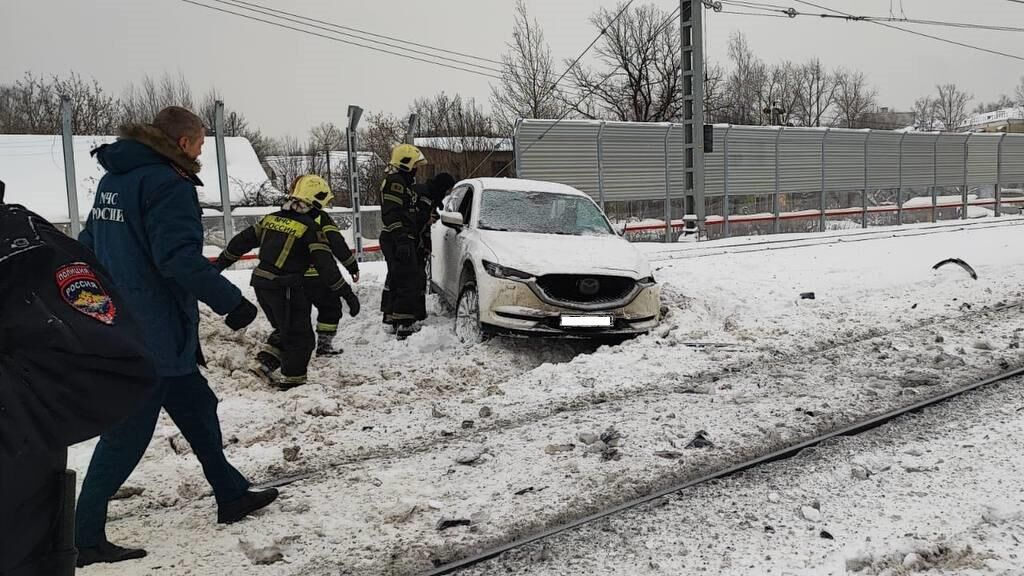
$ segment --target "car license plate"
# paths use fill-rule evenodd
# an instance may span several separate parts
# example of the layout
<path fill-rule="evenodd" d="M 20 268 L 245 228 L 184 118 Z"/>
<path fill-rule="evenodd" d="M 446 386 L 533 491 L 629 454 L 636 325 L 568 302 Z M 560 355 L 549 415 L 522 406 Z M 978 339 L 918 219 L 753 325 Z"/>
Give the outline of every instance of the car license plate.
<path fill-rule="evenodd" d="M 561 316 L 561 327 L 584 328 L 610 328 L 613 324 L 613 319 L 609 316 Z"/>

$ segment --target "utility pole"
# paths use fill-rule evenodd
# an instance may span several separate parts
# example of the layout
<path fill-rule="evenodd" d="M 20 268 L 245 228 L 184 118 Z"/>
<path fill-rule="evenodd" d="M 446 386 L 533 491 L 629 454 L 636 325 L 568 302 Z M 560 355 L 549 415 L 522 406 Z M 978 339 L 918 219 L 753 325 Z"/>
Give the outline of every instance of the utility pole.
<path fill-rule="evenodd" d="M 350 105 L 348 109 L 346 131 L 349 180 L 349 187 L 353 213 L 353 238 L 355 246 L 357 259 L 362 261 L 363 255 L 363 247 L 360 196 L 358 188 L 358 164 L 357 131 L 363 110 L 360 106 Z"/>
<path fill-rule="evenodd" d="M 685 159 L 685 186 L 686 190 L 685 213 L 697 215 L 698 238 L 705 235 L 704 158 L 704 86 L 705 72 L 703 48 L 703 0 L 680 0 L 681 67 L 683 98 L 683 115 Z"/>

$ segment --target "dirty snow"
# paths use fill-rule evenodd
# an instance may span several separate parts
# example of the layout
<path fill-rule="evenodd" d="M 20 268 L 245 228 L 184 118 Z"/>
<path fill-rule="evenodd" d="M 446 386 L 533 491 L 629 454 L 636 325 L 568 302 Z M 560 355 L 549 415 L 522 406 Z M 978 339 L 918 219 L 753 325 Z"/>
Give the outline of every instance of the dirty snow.
<path fill-rule="evenodd" d="M 149 546 L 150 557 L 136 563 L 82 570 L 85 575 L 172 573 L 177 574 L 409 574 L 549 525 L 577 517 L 848 423 L 940 392 L 974 378 L 1024 364 L 1019 348 L 1024 254 L 1017 249 L 1024 219 L 1001 219 L 983 226 L 915 227 L 835 244 L 836 236 L 777 244 L 642 245 L 651 258 L 669 316 L 656 333 L 613 347 L 582 343 L 493 340 L 468 349 L 457 343 L 441 303 L 431 299 L 432 315 L 418 334 L 401 344 L 385 334 L 376 314 L 384 268 L 366 263 L 360 288 L 365 313 L 344 321 L 337 343 L 346 350 L 339 358 L 312 362 L 312 384 L 286 393 L 270 391 L 244 370 L 269 328 L 262 320 L 243 334 L 232 334 L 205 311 L 202 332 L 211 366 L 208 376 L 222 400 L 220 409 L 229 458 L 256 481 L 307 472 L 312 476 L 283 488 L 283 497 L 265 512 L 236 526 L 216 526 L 214 505 L 198 466 L 168 419 L 162 420 L 150 449 L 128 486 L 146 488 L 142 494 L 112 503 L 109 533 L 115 541 Z M 959 256 L 978 270 L 977 282 L 956 266 L 932 271 L 932 263 Z M 72 465 L 83 472 L 92 446 L 92 442 L 72 450 Z M 709 516 L 709 527 L 728 540 L 734 523 Z M 701 431 L 713 447 L 687 448 Z M 776 498 L 800 509 L 810 502 L 791 502 L 782 485 Z M 237 270 L 230 278 L 246 286 L 249 273 Z"/>

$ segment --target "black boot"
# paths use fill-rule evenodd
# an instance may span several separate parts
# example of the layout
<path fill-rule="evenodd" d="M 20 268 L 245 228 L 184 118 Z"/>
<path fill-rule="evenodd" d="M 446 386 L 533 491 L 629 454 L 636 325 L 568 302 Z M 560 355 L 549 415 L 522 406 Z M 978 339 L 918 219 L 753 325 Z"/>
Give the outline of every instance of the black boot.
<path fill-rule="evenodd" d="M 343 349 L 334 347 L 333 342 L 335 334 L 331 333 L 317 332 L 317 347 L 316 352 L 317 356 L 331 356 L 343 354 Z"/>
<path fill-rule="evenodd" d="M 402 324 L 397 326 L 395 334 L 398 340 L 401 341 L 406 340 L 410 336 L 415 333 L 414 327 L 412 325 Z"/>
<path fill-rule="evenodd" d="M 77 567 L 80 568 L 93 564 L 102 563 L 115 563 L 129 560 L 140 559 L 147 556 L 147 552 L 143 549 L 134 549 L 121 547 L 104 540 L 99 545 L 90 547 L 80 547 L 78 551 Z"/>
<path fill-rule="evenodd" d="M 279 494 L 278 490 L 274 488 L 261 491 L 248 491 L 240 498 L 234 501 L 219 507 L 218 514 L 218 523 L 223 524 L 230 524 L 241 520 L 250 514 L 265 507 L 271 503 L 277 498 Z"/>

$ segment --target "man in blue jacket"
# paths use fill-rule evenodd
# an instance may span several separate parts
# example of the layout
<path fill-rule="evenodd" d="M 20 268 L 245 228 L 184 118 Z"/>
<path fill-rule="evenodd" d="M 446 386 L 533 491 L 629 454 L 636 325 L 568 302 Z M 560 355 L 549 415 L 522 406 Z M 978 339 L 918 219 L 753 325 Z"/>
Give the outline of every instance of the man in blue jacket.
<path fill-rule="evenodd" d="M 117 142 L 99 147 L 94 154 L 107 172 L 97 188 L 92 211 L 79 240 L 93 249 L 123 295 L 125 304 L 144 329 L 143 339 L 161 379 L 156 390 L 131 417 L 101 437 L 92 458 L 79 498 L 76 532 L 80 566 L 101 562 L 113 562 L 144 557 L 145 550 L 123 548 L 107 541 L 105 529 L 108 502 L 135 468 L 150 442 L 161 408 L 166 410 L 193 449 L 215 494 L 219 523 L 233 523 L 274 501 L 277 490 L 251 491 L 249 482 L 226 460 L 216 407 L 218 400 L 197 367 L 203 362 L 198 333 L 199 317 L 198 301 L 204 302 L 235 331 L 254 321 L 258 310 L 204 258 L 201 213 L 196 190 L 205 130 L 200 118 L 180 107 L 161 110 L 152 124 L 125 127 Z"/>

